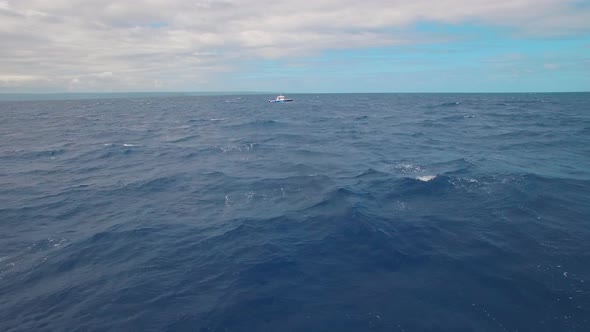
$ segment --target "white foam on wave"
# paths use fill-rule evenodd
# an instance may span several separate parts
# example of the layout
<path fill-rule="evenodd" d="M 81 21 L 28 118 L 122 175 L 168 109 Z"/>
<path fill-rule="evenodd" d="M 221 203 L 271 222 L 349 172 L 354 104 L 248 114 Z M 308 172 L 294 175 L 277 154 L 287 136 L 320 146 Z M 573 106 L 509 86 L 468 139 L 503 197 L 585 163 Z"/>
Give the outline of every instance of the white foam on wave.
<path fill-rule="evenodd" d="M 227 119 L 228 118 L 214 118 L 210 119 L 210 121 L 223 121 Z"/>
<path fill-rule="evenodd" d="M 224 146 L 219 146 L 222 152 L 226 153 L 227 152 L 237 151 L 242 152 L 248 152 L 254 149 L 254 147 L 258 144 L 256 143 L 248 143 L 239 145 L 232 144 L 228 144 Z"/>
<path fill-rule="evenodd" d="M 416 179 L 420 181 L 427 182 L 432 180 L 436 178 L 438 176 L 434 175 L 425 175 L 423 176 L 418 176 Z"/>
<path fill-rule="evenodd" d="M 408 163 L 400 163 L 402 164 L 398 164 L 394 167 L 398 170 L 404 173 L 416 173 L 424 171 L 424 169 L 419 166 Z"/>
<path fill-rule="evenodd" d="M 102 145 L 106 147 L 122 146 L 125 147 L 136 147 L 143 146 L 139 144 L 135 144 L 125 143 L 121 145 L 120 145 L 116 143 L 106 143 Z"/>
<path fill-rule="evenodd" d="M 52 245 L 54 247 L 59 247 L 61 246 L 68 241 L 66 238 L 62 238 L 56 239 L 52 238 L 48 238 L 48 243 Z"/>

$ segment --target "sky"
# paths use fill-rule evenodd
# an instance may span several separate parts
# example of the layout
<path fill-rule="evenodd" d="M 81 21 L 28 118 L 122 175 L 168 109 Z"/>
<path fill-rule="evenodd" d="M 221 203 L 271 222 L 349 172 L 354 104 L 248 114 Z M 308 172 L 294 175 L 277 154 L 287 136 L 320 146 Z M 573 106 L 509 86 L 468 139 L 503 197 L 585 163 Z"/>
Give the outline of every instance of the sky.
<path fill-rule="evenodd" d="M 0 0 L 0 93 L 83 92 L 217 91 L 336 92 L 543 92 L 590 91 L 590 0 L 279 0 L 269 1 L 245 0 Z"/>

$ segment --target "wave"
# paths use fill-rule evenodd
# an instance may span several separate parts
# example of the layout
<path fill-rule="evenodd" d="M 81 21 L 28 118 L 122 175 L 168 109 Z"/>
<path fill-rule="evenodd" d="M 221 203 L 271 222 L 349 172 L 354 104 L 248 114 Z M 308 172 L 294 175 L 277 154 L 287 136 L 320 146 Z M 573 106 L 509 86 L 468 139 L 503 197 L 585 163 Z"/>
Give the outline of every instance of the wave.
<path fill-rule="evenodd" d="M 286 163 L 285 165 L 280 167 L 281 171 L 282 171 L 288 174 L 294 174 L 298 175 L 301 174 L 308 175 L 312 175 L 320 173 L 320 168 L 304 163 Z"/>
<path fill-rule="evenodd" d="M 208 120 L 205 119 L 190 119 L 185 122 L 193 124 L 196 123 L 202 123 Z"/>
<path fill-rule="evenodd" d="M 412 161 L 405 161 L 390 165 L 379 171 L 373 169 L 369 169 L 360 174 L 358 177 L 364 177 L 372 174 L 383 175 L 389 175 L 402 176 L 413 175 L 414 177 L 421 176 L 429 176 L 437 174 L 456 175 L 462 174 L 477 173 L 478 167 L 475 163 L 463 158 L 462 158 L 438 162 L 432 162 L 422 165 Z"/>
<path fill-rule="evenodd" d="M 254 150 L 258 145 L 257 143 L 246 143 L 242 144 L 231 144 L 223 145 L 218 147 L 223 153 L 234 152 L 249 152 Z"/>
<path fill-rule="evenodd" d="M 245 129 L 254 127 L 255 128 L 259 129 L 272 128 L 276 128 L 285 127 L 289 124 L 276 120 L 253 120 L 255 121 L 250 121 L 239 124 L 236 124 L 227 126 L 228 128 L 235 129 Z"/>
<path fill-rule="evenodd" d="M 554 100 L 538 99 L 521 99 L 517 100 L 506 100 L 499 102 L 500 104 L 509 105 L 514 104 L 518 105 L 539 104 L 559 104 L 559 102 Z"/>
<path fill-rule="evenodd" d="M 299 148 L 294 148 L 296 149 L 291 149 L 290 152 L 291 153 L 298 156 L 305 157 L 312 157 L 325 158 L 331 156 L 338 156 L 340 155 L 336 152 L 332 151 L 312 150 Z"/>
<path fill-rule="evenodd" d="M 233 97 L 194 97 L 151 99 L 149 109 L 134 102 L 112 100 L 109 107 L 86 102 L 0 103 L 0 173 L 0 260 L 1 328 L 8 330 L 139 330 L 267 330 L 378 330 L 397 326 L 399 330 L 455 329 L 512 330 L 533 324 L 531 329 L 580 330 L 588 322 L 571 310 L 584 305 L 581 294 L 588 290 L 588 269 L 584 266 L 590 235 L 590 190 L 587 94 L 570 97 L 563 95 L 347 95 L 327 98 L 316 104 L 301 102 L 283 113 L 265 110 L 266 98 L 248 97 L 237 108 L 223 100 Z M 561 104 L 502 104 L 511 99 L 556 99 Z M 423 320 L 410 313 L 420 311 L 431 319 Z M 523 309 L 518 316 L 510 311 L 511 304 Z M 558 317 L 544 324 L 534 317 Z M 88 116 L 101 118 L 89 123 Z"/>
<path fill-rule="evenodd" d="M 167 136 L 162 139 L 162 142 L 167 143 L 179 143 L 191 141 L 201 137 L 201 135 L 197 134 L 191 134 L 193 135 L 188 135 L 176 137 L 167 137 Z"/>
<path fill-rule="evenodd" d="M 476 115 L 468 114 L 455 114 L 453 115 L 445 116 L 443 117 L 439 120 L 437 121 L 456 121 L 460 120 L 471 119 L 476 118 Z"/>
<path fill-rule="evenodd" d="M 62 160 L 62 165 L 72 171 L 90 173 L 104 168 L 106 163 L 110 162 L 112 167 L 116 168 L 118 164 L 114 160 L 123 161 L 135 155 L 140 155 L 147 150 L 146 146 L 142 144 L 132 143 L 104 143 L 102 144 L 95 144 L 73 152 L 68 154 L 67 158 Z"/>
<path fill-rule="evenodd" d="M 34 159 L 41 158 L 54 157 L 61 156 L 69 152 L 67 149 L 61 148 L 52 149 L 33 151 L 20 150 L 16 151 L 16 150 L 11 153 L 19 158 L 28 159 Z"/>
<path fill-rule="evenodd" d="M 308 141 L 309 140 L 309 136 L 301 135 L 303 134 L 293 133 L 280 133 L 275 135 L 274 135 L 265 140 L 264 142 L 272 142 L 276 141 L 283 142 L 288 142 L 292 144 L 296 142 L 304 141 Z"/>
<path fill-rule="evenodd" d="M 430 105 L 426 106 L 426 108 L 431 109 L 445 108 L 449 108 L 456 107 L 461 105 L 461 102 L 459 101 L 453 101 L 451 102 L 445 102 L 438 104 Z"/>
<path fill-rule="evenodd" d="M 403 173 L 421 173 L 425 171 L 425 169 L 421 166 L 406 162 L 407 163 L 400 163 L 395 165 L 395 169 Z"/>
<path fill-rule="evenodd" d="M 488 139 L 503 139 L 526 138 L 530 138 L 541 137 L 547 134 L 547 132 L 543 131 L 523 129 L 515 129 L 508 132 L 500 133 L 481 137 Z"/>
<path fill-rule="evenodd" d="M 437 106 L 438 107 L 452 107 L 459 106 L 461 103 L 457 101 L 458 102 L 449 102 L 443 103 Z"/>
<path fill-rule="evenodd" d="M 211 155 L 217 154 L 221 152 L 220 148 L 216 146 L 203 146 L 199 147 L 190 147 L 192 148 L 186 150 L 186 152 L 180 154 L 180 158 L 184 160 L 196 159 Z"/>
<path fill-rule="evenodd" d="M 186 188 L 187 184 L 191 183 L 189 177 L 185 174 L 176 174 L 174 175 L 162 176 L 146 180 L 137 181 L 124 186 L 125 191 L 129 191 L 137 193 L 155 194 L 168 190 L 180 190 Z"/>
<path fill-rule="evenodd" d="M 438 174 L 467 174 L 471 172 L 474 173 L 478 171 L 478 167 L 475 163 L 464 158 L 459 158 L 446 161 L 432 163 L 428 165 L 428 169 Z"/>
<path fill-rule="evenodd" d="M 417 180 L 425 182 L 428 182 L 435 179 L 438 176 L 434 175 L 422 175 L 424 176 L 420 176 L 416 177 Z"/>
<path fill-rule="evenodd" d="M 354 178 L 357 179 L 365 179 L 378 178 L 382 177 L 389 176 L 389 173 L 376 170 L 377 169 L 369 168 L 361 173 L 361 174 L 355 176 Z"/>
<path fill-rule="evenodd" d="M 341 188 L 340 194 L 344 194 L 348 198 L 359 198 L 365 195 L 373 196 L 377 202 L 384 200 L 409 198 L 426 197 L 434 195 L 451 199 L 457 195 L 463 196 L 476 194 L 486 197 L 495 193 L 504 193 L 518 197 L 517 192 L 525 192 L 532 186 L 542 186 L 549 190 L 550 186 L 559 187 L 559 191 L 566 190 L 564 186 L 579 186 L 571 189 L 578 193 L 582 190 L 588 190 L 590 182 L 584 180 L 551 178 L 533 174 L 481 174 L 458 172 L 452 172 L 432 174 L 420 174 L 410 177 L 405 174 L 397 175 L 378 171 L 370 169 L 355 177 L 358 182 L 354 183 L 353 187 Z M 541 193 L 535 190 L 531 192 Z"/>

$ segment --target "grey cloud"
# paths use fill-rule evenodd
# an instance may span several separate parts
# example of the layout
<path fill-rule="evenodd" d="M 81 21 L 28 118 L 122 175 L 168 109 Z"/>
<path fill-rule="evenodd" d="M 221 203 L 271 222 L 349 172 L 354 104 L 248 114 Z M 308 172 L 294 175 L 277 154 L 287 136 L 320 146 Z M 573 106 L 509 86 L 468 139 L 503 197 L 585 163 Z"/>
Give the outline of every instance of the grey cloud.
<path fill-rule="evenodd" d="M 590 9 L 576 6 L 576 1 L 552 0 L 473 0 L 357 1 L 315 0 L 303 4 L 281 0 L 272 1 L 236 0 L 219 1 L 159 0 L 129 1 L 95 0 L 0 0 L 0 81 L 3 88 L 66 89 L 78 90 L 91 89 L 184 89 L 213 83 L 217 74 L 239 69 L 240 63 L 251 60 L 264 59 L 298 58 L 329 49 L 374 47 L 451 40 L 449 36 L 411 32 L 409 26 L 422 21 L 456 24 L 467 22 L 510 27 L 519 35 L 551 36 L 585 33 L 589 30 Z M 112 72 L 108 80 L 95 75 Z"/>

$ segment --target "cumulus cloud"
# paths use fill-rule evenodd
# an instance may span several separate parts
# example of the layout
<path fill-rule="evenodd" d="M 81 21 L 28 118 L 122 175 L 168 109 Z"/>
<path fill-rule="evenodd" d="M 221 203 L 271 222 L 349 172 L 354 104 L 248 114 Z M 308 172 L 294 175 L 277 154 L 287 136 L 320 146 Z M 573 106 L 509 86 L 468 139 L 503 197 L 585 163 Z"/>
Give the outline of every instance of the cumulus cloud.
<path fill-rule="evenodd" d="M 585 33 L 589 30 L 590 9 L 578 0 L 402 0 L 320 0 L 301 2 L 277 0 L 271 2 L 251 0 L 147 0 L 140 1 L 85 0 L 0 0 L 0 88 L 19 87 L 33 89 L 87 91 L 174 89 L 201 88 L 218 84 L 215 80 L 224 73 L 240 70 L 245 63 L 268 59 L 295 59 L 334 49 L 361 48 L 448 41 L 451 36 L 415 31 L 412 27 L 422 22 L 449 24 L 474 24 L 507 27 L 517 36 L 552 36 Z"/>

